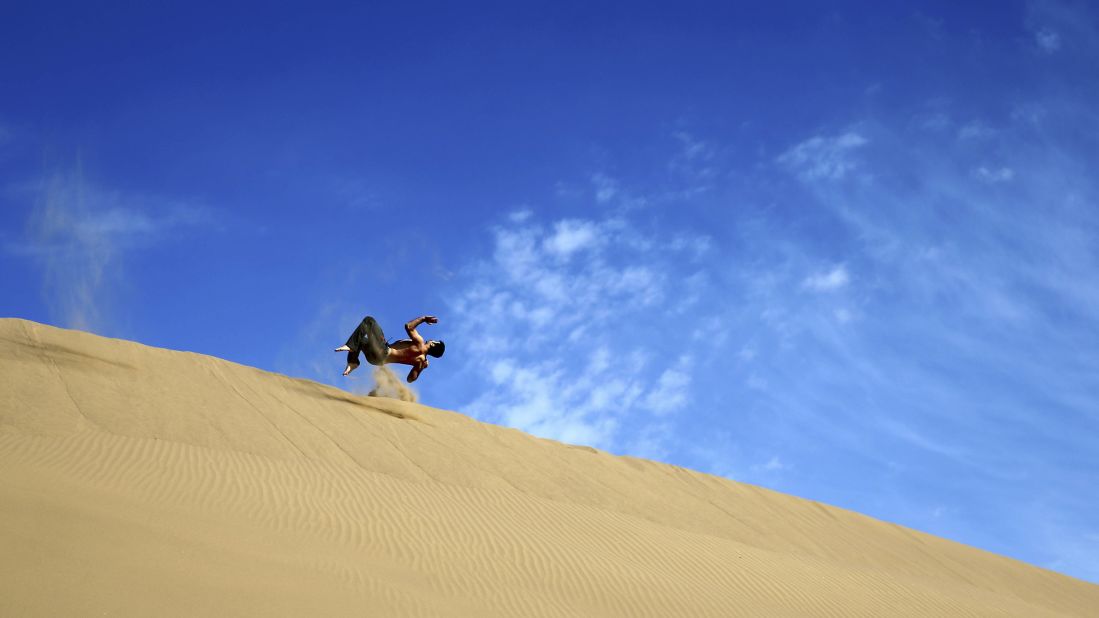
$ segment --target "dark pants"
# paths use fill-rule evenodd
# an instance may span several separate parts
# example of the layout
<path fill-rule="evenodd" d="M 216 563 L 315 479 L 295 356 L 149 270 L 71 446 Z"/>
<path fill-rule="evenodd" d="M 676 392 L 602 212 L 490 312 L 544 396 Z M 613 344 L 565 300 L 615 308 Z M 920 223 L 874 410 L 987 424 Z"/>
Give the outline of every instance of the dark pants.
<path fill-rule="evenodd" d="M 369 364 L 373 365 L 383 365 L 388 354 L 388 346 L 382 330 L 373 317 L 367 315 L 345 343 L 351 349 L 347 354 L 347 362 L 350 366 L 359 364 L 358 356 L 361 350 Z"/>

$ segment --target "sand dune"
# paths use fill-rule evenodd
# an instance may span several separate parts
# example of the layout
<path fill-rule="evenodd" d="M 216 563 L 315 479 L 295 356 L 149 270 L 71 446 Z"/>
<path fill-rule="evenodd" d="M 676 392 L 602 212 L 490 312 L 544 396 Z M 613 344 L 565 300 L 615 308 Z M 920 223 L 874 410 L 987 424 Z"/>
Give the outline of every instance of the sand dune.
<path fill-rule="evenodd" d="M 0 616 L 136 615 L 437 616 L 1093 616 L 1099 614 L 1099 586 L 851 512 L 676 467 L 549 441 L 414 403 L 366 397 L 196 354 L 169 351 L 8 318 L 0 321 Z"/>

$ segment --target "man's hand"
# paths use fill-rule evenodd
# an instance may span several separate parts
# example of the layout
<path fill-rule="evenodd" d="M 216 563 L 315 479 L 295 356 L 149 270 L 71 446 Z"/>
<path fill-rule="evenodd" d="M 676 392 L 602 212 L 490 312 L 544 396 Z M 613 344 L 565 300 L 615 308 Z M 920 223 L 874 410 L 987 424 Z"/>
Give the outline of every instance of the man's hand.
<path fill-rule="evenodd" d="M 424 321 L 429 324 L 436 324 L 438 321 L 437 317 L 433 316 L 424 316 Z"/>

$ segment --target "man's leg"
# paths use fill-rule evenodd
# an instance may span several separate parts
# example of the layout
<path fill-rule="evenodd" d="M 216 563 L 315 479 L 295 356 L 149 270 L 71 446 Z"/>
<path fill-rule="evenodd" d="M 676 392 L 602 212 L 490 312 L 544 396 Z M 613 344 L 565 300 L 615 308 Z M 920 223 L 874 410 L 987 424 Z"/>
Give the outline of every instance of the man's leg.
<path fill-rule="evenodd" d="M 363 323 L 366 333 L 364 338 L 360 344 L 362 350 L 368 362 L 373 365 L 383 365 L 388 356 L 388 346 L 383 332 L 381 328 L 373 318 L 368 316 Z"/>
<path fill-rule="evenodd" d="M 359 366 L 358 355 L 358 351 L 349 351 L 348 356 L 347 365 L 342 375 L 347 376 Z"/>
<path fill-rule="evenodd" d="M 347 352 L 347 365 L 343 373 L 346 377 L 359 366 L 359 353 L 364 340 L 367 338 L 371 328 L 376 323 L 372 317 L 367 316 L 360 323 L 349 337 L 346 343 L 335 350 L 337 352 Z"/>
<path fill-rule="evenodd" d="M 371 325 L 375 323 L 374 319 L 370 316 L 365 316 L 349 337 L 345 344 L 346 347 L 352 350 L 356 350 L 361 349 L 363 340 L 365 341 L 370 331 Z"/>

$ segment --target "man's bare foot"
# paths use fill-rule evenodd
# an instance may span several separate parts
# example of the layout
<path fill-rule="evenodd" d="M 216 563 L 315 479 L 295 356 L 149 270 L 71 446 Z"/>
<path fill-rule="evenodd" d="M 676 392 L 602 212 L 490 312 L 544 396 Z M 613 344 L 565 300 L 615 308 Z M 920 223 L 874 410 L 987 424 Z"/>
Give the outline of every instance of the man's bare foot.
<path fill-rule="evenodd" d="M 345 345 L 339 347 L 334 350 L 336 352 L 346 352 L 350 351 L 350 347 L 345 344 Z"/>
<path fill-rule="evenodd" d="M 355 364 L 348 364 L 343 373 L 343 377 L 348 375 L 358 367 L 360 365 L 357 363 Z"/>

